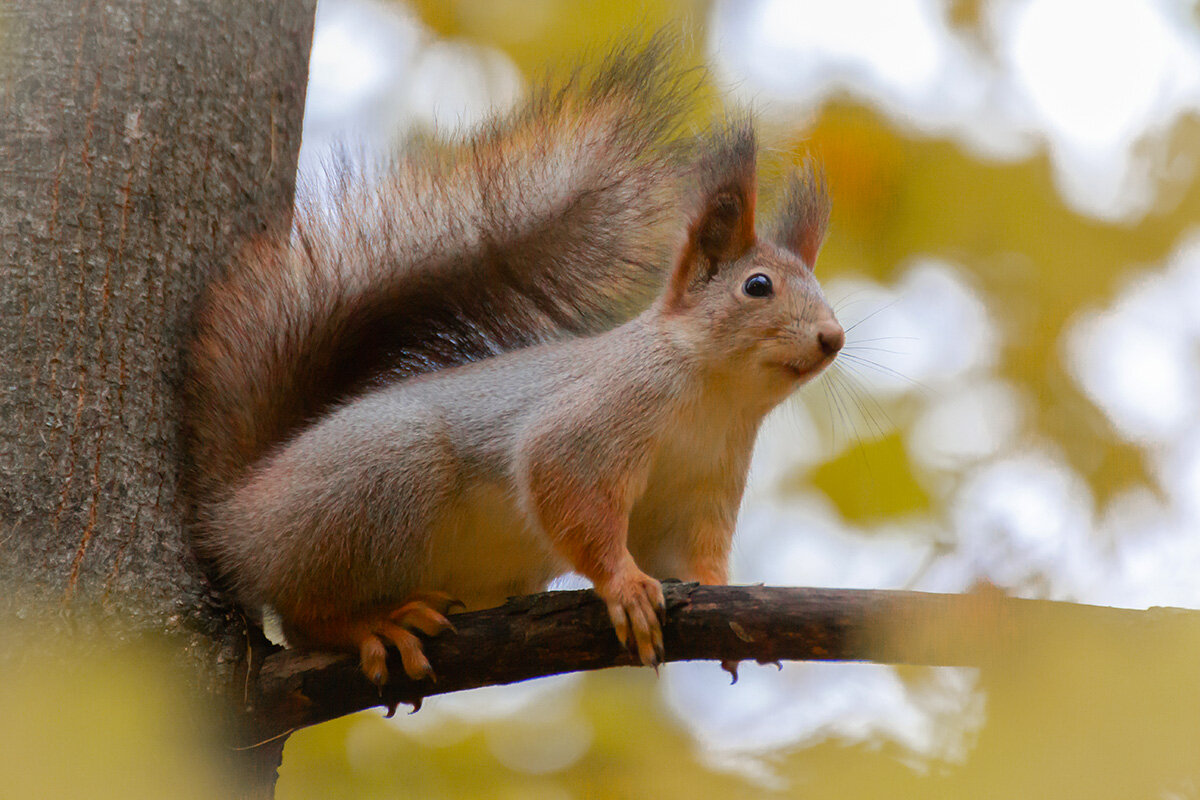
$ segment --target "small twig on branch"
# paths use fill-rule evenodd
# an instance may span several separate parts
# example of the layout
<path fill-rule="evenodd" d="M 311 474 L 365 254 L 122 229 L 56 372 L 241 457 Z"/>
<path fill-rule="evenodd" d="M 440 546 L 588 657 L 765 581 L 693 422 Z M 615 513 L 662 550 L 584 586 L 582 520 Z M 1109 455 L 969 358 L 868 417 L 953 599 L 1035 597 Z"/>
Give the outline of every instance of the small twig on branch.
<path fill-rule="evenodd" d="M 1129 610 L 1068 603 L 1009 598 L 994 590 L 957 595 L 896 591 L 693 585 L 668 582 L 664 587 L 668 605 L 664 637 L 667 661 L 700 660 L 779 662 L 786 660 L 863 661 L 898 664 L 980 666 L 1024 647 L 1049 631 L 1062 629 L 1115 637 L 1176 624 L 1200 629 L 1200 613 L 1175 609 Z M 260 673 L 254 711 L 256 735 L 265 738 L 289 728 L 309 725 L 374 706 L 417 705 L 427 696 L 563 673 L 634 664 L 634 659 L 617 642 L 603 605 L 590 590 L 546 593 L 514 598 L 502 607 L 453 616 L 457 631 L 426 641 L 426 652 L 437 674 L 437 682 L 408 680 L 397 658 L 388 663 L 393 677 L 382 693 L 362 676 L 355 658 L 333 654 L 284 651 L 269 656 Z"/>

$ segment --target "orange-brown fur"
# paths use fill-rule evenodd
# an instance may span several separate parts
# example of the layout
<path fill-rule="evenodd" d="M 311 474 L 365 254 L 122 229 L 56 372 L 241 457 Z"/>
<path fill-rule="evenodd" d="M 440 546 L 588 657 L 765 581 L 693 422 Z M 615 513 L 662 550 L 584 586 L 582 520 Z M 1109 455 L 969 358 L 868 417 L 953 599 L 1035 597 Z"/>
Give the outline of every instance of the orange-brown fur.
<path fill-rule="evenodd" d="M 811 172 L 801 177 L 773 242 L 754 235 L 755 143 L 749 124 L 731 125 L 708 140 L 692 174 L 696 212 L 685 215 L 674 191 L 681 170 L 662 144 L 675 120 L 675 81 L 659 42 L 639 54 L 615 57 L 593 82 L 538 96 L 528 107 L 455 148 L 422 150 L 370 190 L 348 189 L 332 222 L 317 212 L 302 214 L 294 240 L 255 244 L 210 291 L 193 351 L 187 411 L 199 518 L 196 546 L 249 608 L 273 607 L 295 644 L 357 651 L 371 680 L 385 681 L 384 641 L 397 645 L 411 677 L 429 673 L 414 630 L 430 635 L 443 630 L 450 595 L 478 608 L 539 587 L 569 568 L 592 580 L 620 636 L 650 665 L 662 658 L 660 577 L 722 582 L 754 436 L 765 413 L 834 358 L 842 334 L 810 270 L 828 213 L 823 186 Z M 767 299 L 746 294 L 745 279 L 770 274 L 777 292 Z M 670 229 L 687 232 L 669 258 Z M 667 286 L 647 309 L 652 285 Z"/>

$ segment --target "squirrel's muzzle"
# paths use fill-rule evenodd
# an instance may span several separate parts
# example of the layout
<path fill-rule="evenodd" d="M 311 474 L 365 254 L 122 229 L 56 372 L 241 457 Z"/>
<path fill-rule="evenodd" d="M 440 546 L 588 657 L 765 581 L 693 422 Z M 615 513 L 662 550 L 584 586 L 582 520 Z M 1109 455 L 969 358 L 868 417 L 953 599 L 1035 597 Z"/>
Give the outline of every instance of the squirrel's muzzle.
<path fill-rule="evenodd" d="M 844 346 L 845 338 L 844 328 L 835 320 L 831 319 L 819 324 L 817 332 L 817 341 L 823 353 L 827 356 L 833 356 Z"/>

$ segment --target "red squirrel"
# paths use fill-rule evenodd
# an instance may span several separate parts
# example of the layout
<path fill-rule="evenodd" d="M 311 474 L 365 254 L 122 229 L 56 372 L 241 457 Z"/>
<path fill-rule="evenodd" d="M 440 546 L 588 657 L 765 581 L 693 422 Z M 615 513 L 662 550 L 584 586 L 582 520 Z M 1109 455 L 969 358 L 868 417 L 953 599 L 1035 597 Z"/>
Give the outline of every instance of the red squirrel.
<path fill-rule="evenodd" d="M 570 569 L 591 580 L 619 637 L 648 666 L 663 660 L 661 577 L 724 584 L 733 532 L 755 435 L 764 414 L 832 362 L 845 337 L 812 272 L 830 212 L 823 180 L 811 165 L 792 176 L 771 236 L 756 234 L 756 143 L 749 122 L 726 123 L 684 159 L 670 141 L 687 95 L 660 42 L 615 55 L 589 81 L 577 76 L 459 142 L 426 144 L 405 154 L 369 189 L 348 183 L 332 211 L 300 208 L 292 237 L 252 244 L 210 288 L 199 312 L 185 401 L 199 552 L 248 609 L 272 608 L 293 646 L 354 651 L 370 681 L 387 682 L 385 645 L 395 645 L 410 678 L 433 677 L 418 636 L 446 631 L 451 597 L 471 610 L 539 589 Z"/>

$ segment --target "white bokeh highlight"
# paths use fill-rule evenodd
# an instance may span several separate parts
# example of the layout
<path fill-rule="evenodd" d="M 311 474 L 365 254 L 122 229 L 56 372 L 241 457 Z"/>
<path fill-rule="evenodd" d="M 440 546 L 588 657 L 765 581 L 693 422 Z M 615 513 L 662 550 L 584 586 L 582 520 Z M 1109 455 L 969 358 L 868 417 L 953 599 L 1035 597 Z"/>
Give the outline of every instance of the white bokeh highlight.
<path fill-rule="evenodd" d="M 1063 600 L 1078 599 L 1082 588 L 1087 586 L 1098 571 L 1098 557 L 1092 533 L 1093 504 L 1087 484 L 1063 462 L 1046 453 L 1029 451 L 985 464 L 969 473 L 957 493 L 951 511 L 956 546 L 947 558 L 966 564 L 968 573 L 1022 594 Z"/>
<path fill-rule="evenodd" d="M 1063 342 L 1068 369 L 1092 401 L 1104 412 L 1119 434 L 1130 441 L 1152 444 L 1172 441 L 1196 424 L 1200 405 L 1200 232 L 1181 244 L 1163 271 L 1138 272 L 1137 283 L 1123 290 L 1110 308 L 1083 313 L 1069 328 Z"/>
<path fill-rule="evenodd" d="M 1005 331 L 958 265 L 930 257 L 899 265 L 892 286 L 863 279 L 828 282 L 826 290 L 851 332 L 840 367 L 881 413 L 853 426 L 868 437 L 902 428 L 914 473 L 950 512 L 945 522 L 925 514 L 879 526 L 848 523 L 823 496 L 780 492 L 847 445 L 824 431 L 821 388 L 809 388 L 807 405 L 790 405 L 768 419 L 757 449 L 734 550 L 734 579 L 778 584 L 963 591 L 982 578 L 1025 594 L 1135 607 L 1156 603 L 1200 606 L 1200 296 L 1200 233 L 1107 306 L 1079 316 L 1063 338 L 1061 352 L 1070 373 L 1119 435 L 1142 448 L 1159 487 L 1132 490 L 1098 509 L 1083 479 L 1051 449 L 1030 447 L 1024 397 L 995 374 Z M 1167 0 L 1016 0 L 988 5 L 977 37 L 955 29 L 947 22 L 947 4 L 933 0 L 729 0 L 715 4 L 709 27 L 713 71 L 734 96 L 750 102 L 763 116 L 795 125 L 832 97 L 845 95 L 879 108 L 909 132 L 952 139 L 974 152 L 1005 159 L 1027 158 L 1044 148 L 1064 200 L 1078 212 L 1102 219 L 1137 220 L 1155 197 L 1165 134 L 1180 115 L 1200 110 L 1200 46 L 1190 7 Z M 931 670 L 915 684 L 886 667 L 848 664 L 742 668 L 738 687 L 715 664 L 671 664 L 663 672 L 665 702 L 714 765 L 738 770 L 779 789 L 764 755 L 825 740 L 891 742 L 920 759 L 959 757 L 984 713 L 970 670 Z M 321 0 L 313 46 L 301 171 L 316 171 L 333 145 L 369 154 L 384 152 L 413 131 L 461 132 L 520 98 L 524 83 L 510 59 L 497 49 L 437 38 L 401 5 L 370 0 Z M 593 735 L 577 705 L 577 676 L 431 698 L 418 716 L 397 718 L 397 728 L 428 743 L 453 744 L 483 726 L 522 720 L 526 736 L 488 734 L 487 747 L 500 762 L 532 774 L 564 769 L 587 753 Z M 366 764 L 374 758 L 365 735 L 347 740 L 352 762 Z M 1187 181 L 1196 165 L 1174 164 L 1173 181 Z M 559 588 L 582 585 L 569 576 Z"/>
<path fill-rule="evenodd" d="M 324 0 L 319 4 L 311 54 L 300 168 L 302 178 L 319 184 L 326 161 L 347 156 L 368 165 L 391 152 L 404 137 L 418 131 L 454 135 L 470 129 L 495 112 L 512 107 L 524 92 L 524 80 L 514 63 L 500 50 L 460 41 L 437 39 L 404 4 L 370 0 Z"/>
<path fill-rule="evenodd" d="M 771 789 L 786 788 L 770 770 L 768 754 L 834 739 L 850 743 L 866 741 L 887 742 L 923 758 L 962 759 L 967 741 L 983 722 L 983 697 L 975 691 L 976 672 L 969 669 L 940 668 L 925 670 L 916 683 L 903 682 L 895 670 L 882 665 L 843 663 L 788 663 L 779 668 L 746 663 L 740 666 L 738 684 L 730 686 L 729 676 L 716 663 L 698 662 L 673 665 L 664 675 L 664 694 L 668 707 L 694 736 L 703 755 L 713 767 L 735 770 Z"/>
<path fill-rule="evenodd" d="M 931 544 L 907 529 L 890 532 L 855 530 L 846 524 L 829 501 L 820 494 L 806 493 L 746 504 L 741 513 L 732 566 L 732 580 L 736 583 L 761 583 L 780 586 L 818 586 L 838 588 L 902 588 L 909 584 L 930 555 Z"/>
<path fill-rule="evenodd" d="M 826 295 L 846 300 L 833 303 L 847 332 L 847 343 L 834 369 L 849 371 L 861 386 L 872 393 L 893 395 L 915 391 L 927 393 L 937 391 L 971 373 L 989 368 L 998 358 L 999 335 L 979 293 L 965 281 L 965 273 L 959 266 L 928 257 L 906 265 L 893 288 L 863 280 L 836 279 L 829 282 Z"/>
<path fill-rule="evenodd" d="M 1143 214 L 1155 199 L 1145 158 L 1136 148 L 1146 137 L 1159 137 L 1178 115 L 1200 108 L 1200 42 L 1182 4 L 1149 0 L 1027 0 L 1007 6 L 997 5 L 993 26 L 1001 42 L 1000 53 L 1026 122 L 1046 138 L 1065 199 L 1080 210 L 1108 220 Z"/>
<path fill-rule="evenodd" d="M 1149 210 L 1155 196 L 1157 174 L 1167 170 L 1162 148 L 1167 130 L 1180 116 L 1200 109 L 1200 37 L 1185 5 L 1167 0 L 1025 0 L 988 4 L 980 35 L 970 37 L 948 24 L 947 4 L 933 0 L 858 0 L 836 3 L 807 0 L 725 0 L 713 15 L 709 41 L 718 74 L 728 89 L 781 120 L 793 121 L 828 99 L 845 94 L 884 110 L 898 125 L 931 135 L 952 137 L 976 152 L 1000 158 L 1028 158 L 1039 143 L 1048 151 L 1063 200 L 1081 213 L 1108 220 L 1138 218 Z M 1175 164 L 1175 169 L 1194 170 L 1196 166 Z"/>
<path fill-rule="evenodd" d="M 1016 389 L 1008 383 L 992 379 L 961 384 L 933 396 L 914 422 L 905 441 L 911 459 L 925 468 L 955 472 L 998 454 L 1010 445 L 1020 433 L 1024 415 L 1024 404 Z"/>
<path fill-rule="evenodd" d="M 1139 608 L 1154 606 L 1200 607 L 1200 583 L 1195 579 L 1200 565 L 1200 536 L 1196 536 L 1198 516 L 1195 510 L 1171 501 L 1165 503 L 1149 489 L 1141 488 L 1129 491 L 1110 502 L 1098 530 L 1098 539 L 1106 548 L 1105 570 L 1099 574 L 1086 598 L 1092 603 Z M 1200 442 L 1190 441 L 1190 460 L 1195 461 Z M 1179 480 L 1181 484 L 1196 480 L 1198 476 L 1193 472 Z M 1196 495 L 1192 494 L 1187 505 L 1194 505 Z M 1193 484 L 1190 488 L 1196 492 L 1200 487 Z"/>

